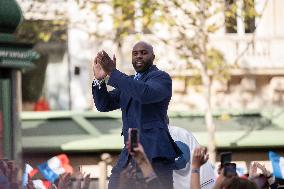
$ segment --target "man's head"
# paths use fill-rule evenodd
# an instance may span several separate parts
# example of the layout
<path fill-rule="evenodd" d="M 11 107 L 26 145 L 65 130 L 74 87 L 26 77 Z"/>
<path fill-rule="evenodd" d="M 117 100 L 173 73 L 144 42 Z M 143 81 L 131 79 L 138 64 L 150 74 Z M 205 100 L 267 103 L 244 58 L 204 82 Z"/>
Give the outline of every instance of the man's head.
<path fill-rule="evenodd" d="M 154 52 L 153 51 L 153 47 L 149 44 L 145 42 L 141 41 L 134 45 L 132 52 L 132 63 L 135 70 L 137 72 L 141 73 L 145 71 L 152 65 L 155 58 Z"/>

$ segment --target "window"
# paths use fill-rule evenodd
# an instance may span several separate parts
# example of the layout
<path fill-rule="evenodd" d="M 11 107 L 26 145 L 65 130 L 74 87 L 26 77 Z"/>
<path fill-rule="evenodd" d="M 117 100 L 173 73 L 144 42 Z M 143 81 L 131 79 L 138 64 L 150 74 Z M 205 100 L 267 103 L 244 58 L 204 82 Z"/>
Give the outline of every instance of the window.
<path fill-rule="evenodd" d="M 236 0 L 225 0 L 225 25 L 226 33 L 237 33 L 237 5 Z"/>
<path fill-rule="evenodd" d="M 237 0 L 225 0 L 225 29 L 226 33 L 240 33 L 238 32 L 245 33 L 252 33 L 254 32 L 256 28 L 255 23 L 255 19 L 256 13 L 254 5 L 254 0 L 242 0 L 242 2 L 241 2 Z M 240 27 L 238 27 L 238 22 L 240 25 Z M 243 24 L 239 23 L 242 22 Z"/>
<path fill-rule="evenodd" d="M 246 33 L 253 33 L 256 27 L 255 26 L 255 15 L 254 0 L 244 0 L 243 3 L 244 18 L 245 32 Z"/>

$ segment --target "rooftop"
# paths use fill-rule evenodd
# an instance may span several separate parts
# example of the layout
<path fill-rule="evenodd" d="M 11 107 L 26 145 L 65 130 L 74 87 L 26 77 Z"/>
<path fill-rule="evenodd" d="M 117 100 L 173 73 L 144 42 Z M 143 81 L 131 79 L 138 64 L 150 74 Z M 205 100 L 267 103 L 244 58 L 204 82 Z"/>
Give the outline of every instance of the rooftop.
<path fill-rule="evenodd" d="M 122 125 L 120 111 L 107 113 L 93 112 L 22 112 L 22 132 L 23 138 L 22 140 L 24 152 L 55 152 L 102 151 L 117 151 L 121 149 L 123 145 L 123 138 L 120 134 Z M 216 138 L 217 148 L 228 148 L 232 149 L 243 148 L 259 148 L 284 147 L 284 111 L 280 109 L 260 111 L 226 111 L 215 112 L 214 116 L 216 127 Z M 202 113 L 196 112 L 169 112 L 170 121 L 170 125 L 178 126 L 192 132 L 201 145 L 207 145 L 207 137 L 205 121 Z"/>

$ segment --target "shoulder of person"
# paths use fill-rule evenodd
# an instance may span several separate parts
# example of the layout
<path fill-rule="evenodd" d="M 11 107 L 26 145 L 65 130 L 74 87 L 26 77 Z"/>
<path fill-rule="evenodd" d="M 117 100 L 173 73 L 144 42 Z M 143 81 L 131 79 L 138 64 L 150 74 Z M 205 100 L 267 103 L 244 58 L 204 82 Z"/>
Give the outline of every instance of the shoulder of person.
<path fill-rule="evenodd" d="M 185 129 L 177 126 L 173 126 L 171 125 L 167 128 L 169 128 L 170 133 L 179 137 L 183 136 L 186 137 L 194 137 L 192 133 Z"/>
<path fill-rule="evenodd" d="M 154 70 L 148 73 L 150 74 L 147 75 L 151 76 L 156 77 L 164 77 L 171 78 L 169 74 L 167 72 L 157 69 L 155 70 Z"/>

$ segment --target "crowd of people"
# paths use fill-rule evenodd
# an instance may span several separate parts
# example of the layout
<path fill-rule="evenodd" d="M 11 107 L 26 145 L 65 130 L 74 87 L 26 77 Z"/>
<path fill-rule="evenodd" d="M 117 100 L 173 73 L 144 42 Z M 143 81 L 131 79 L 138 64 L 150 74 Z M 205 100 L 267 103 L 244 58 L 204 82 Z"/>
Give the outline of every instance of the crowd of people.
<path fill-rule="evenodd" d="M 191 133 L 181 128 L 170 126 L 167 114 L 168 106 L 172 96 L 172 81 L 169 74 L 158 69 L 153 63 L 155 56 L 152 45 L 141 41 L 134 45 L 132 52 L 132 64 L 136 74 L 130 76 L 116 69 L 116 59 L 114 55 L 112 59 L 105 51 L 100 51 L 96 56 L 93 63 L 94 79 L 92 86 L 92 92 L 95 106 L 99 112 L 107 112 L 121 108 L 122 114 L 122 130 L 121 134 L 124 138 L 124 146 L 115 165 L 112 170 L 109 181 L 108 189 L 221 189 L 280 189 L 274 177 L 263 165 L 256 162 L 252 165 L 248 176 L 237 176 L 236 165 L 230 162 L 224 163 L 218 168 L 218 177 L 215 176 L 213 167 L 208 161 L 207 149 L 199 145 L 197 141 Z M 60 155 L 39 166 L 40 171 L 45 180 L 36 180 L 31 176 L 33 168 L 25 169 L 22 179 L 18 179 L 18 169 L 13 161 L 1 160 L 0 179 L 0 189 L 20 188 L 29 189 L 46 189 L 50 188 L 65 189 L 73 188 L 78 189 L 90 187 L 90 175 L 84 175 L 79 169 L 72 174 L 67 159 L 64 155 Z M 50 171 L 54 164 L 63 166 L 54 171 Z M 256 174 L 259 168 L 263 174 Z M 112 90 L 107 89 L 112 86 Z"/>
<path fill-rule="evenodd" d="M 198 146 L 194 149 L 192 149 L 189 178 L 188 189 L 201 189 L 205 188 L 218 189 L 279 189 L 282 187 L 277 182 L 273 174 L 267 170 L 265 166 L 257 162 L 253 162 L 250 167 L 248 175 L 239 176 L 235 170 L 226 170 L 226 166 L 218 166 L 218 174 L 212 185 L 205 185 L 199 181 L 202 180 L 200 172 L 201 168 L 206 164 L 209 158 L 206 147 Z M 91 180 L 90 174 L 85 175 L 79 168 L 75 170 L 73 174 L 69 173 L 62 173 L 58 179 L 53 184 L 47 180 L 33 180 L 30 175 L 26 182 L 24 178 L 24 173 L 21 177 L 19 167 L 12 161 L 2 159 L 0 162 L 0 189 L 21 189 L 19 188 L 27 189 L 89 189 Z M 118 189 L 126 189 L 130 188 L 135 189 L 162 189 L 164 188 L 150 161 L 145 153 L 142 145 L 139 143 L 130 154 L 135 161 L 137 167 L 133 167 L 130 163 L 120 174 L 120 181 L 118 186 L 115 187 Z M 256 170 L 260 169 L 260 173 Z M 142 176 L 138 174 L 142 172 Z M 50 184 L 42 184 L 45 182 Z M 174 188 L 177 189 L 183 189 L 181 188 Z M 127 148 L 130 148 L 128 144 Z"/>

